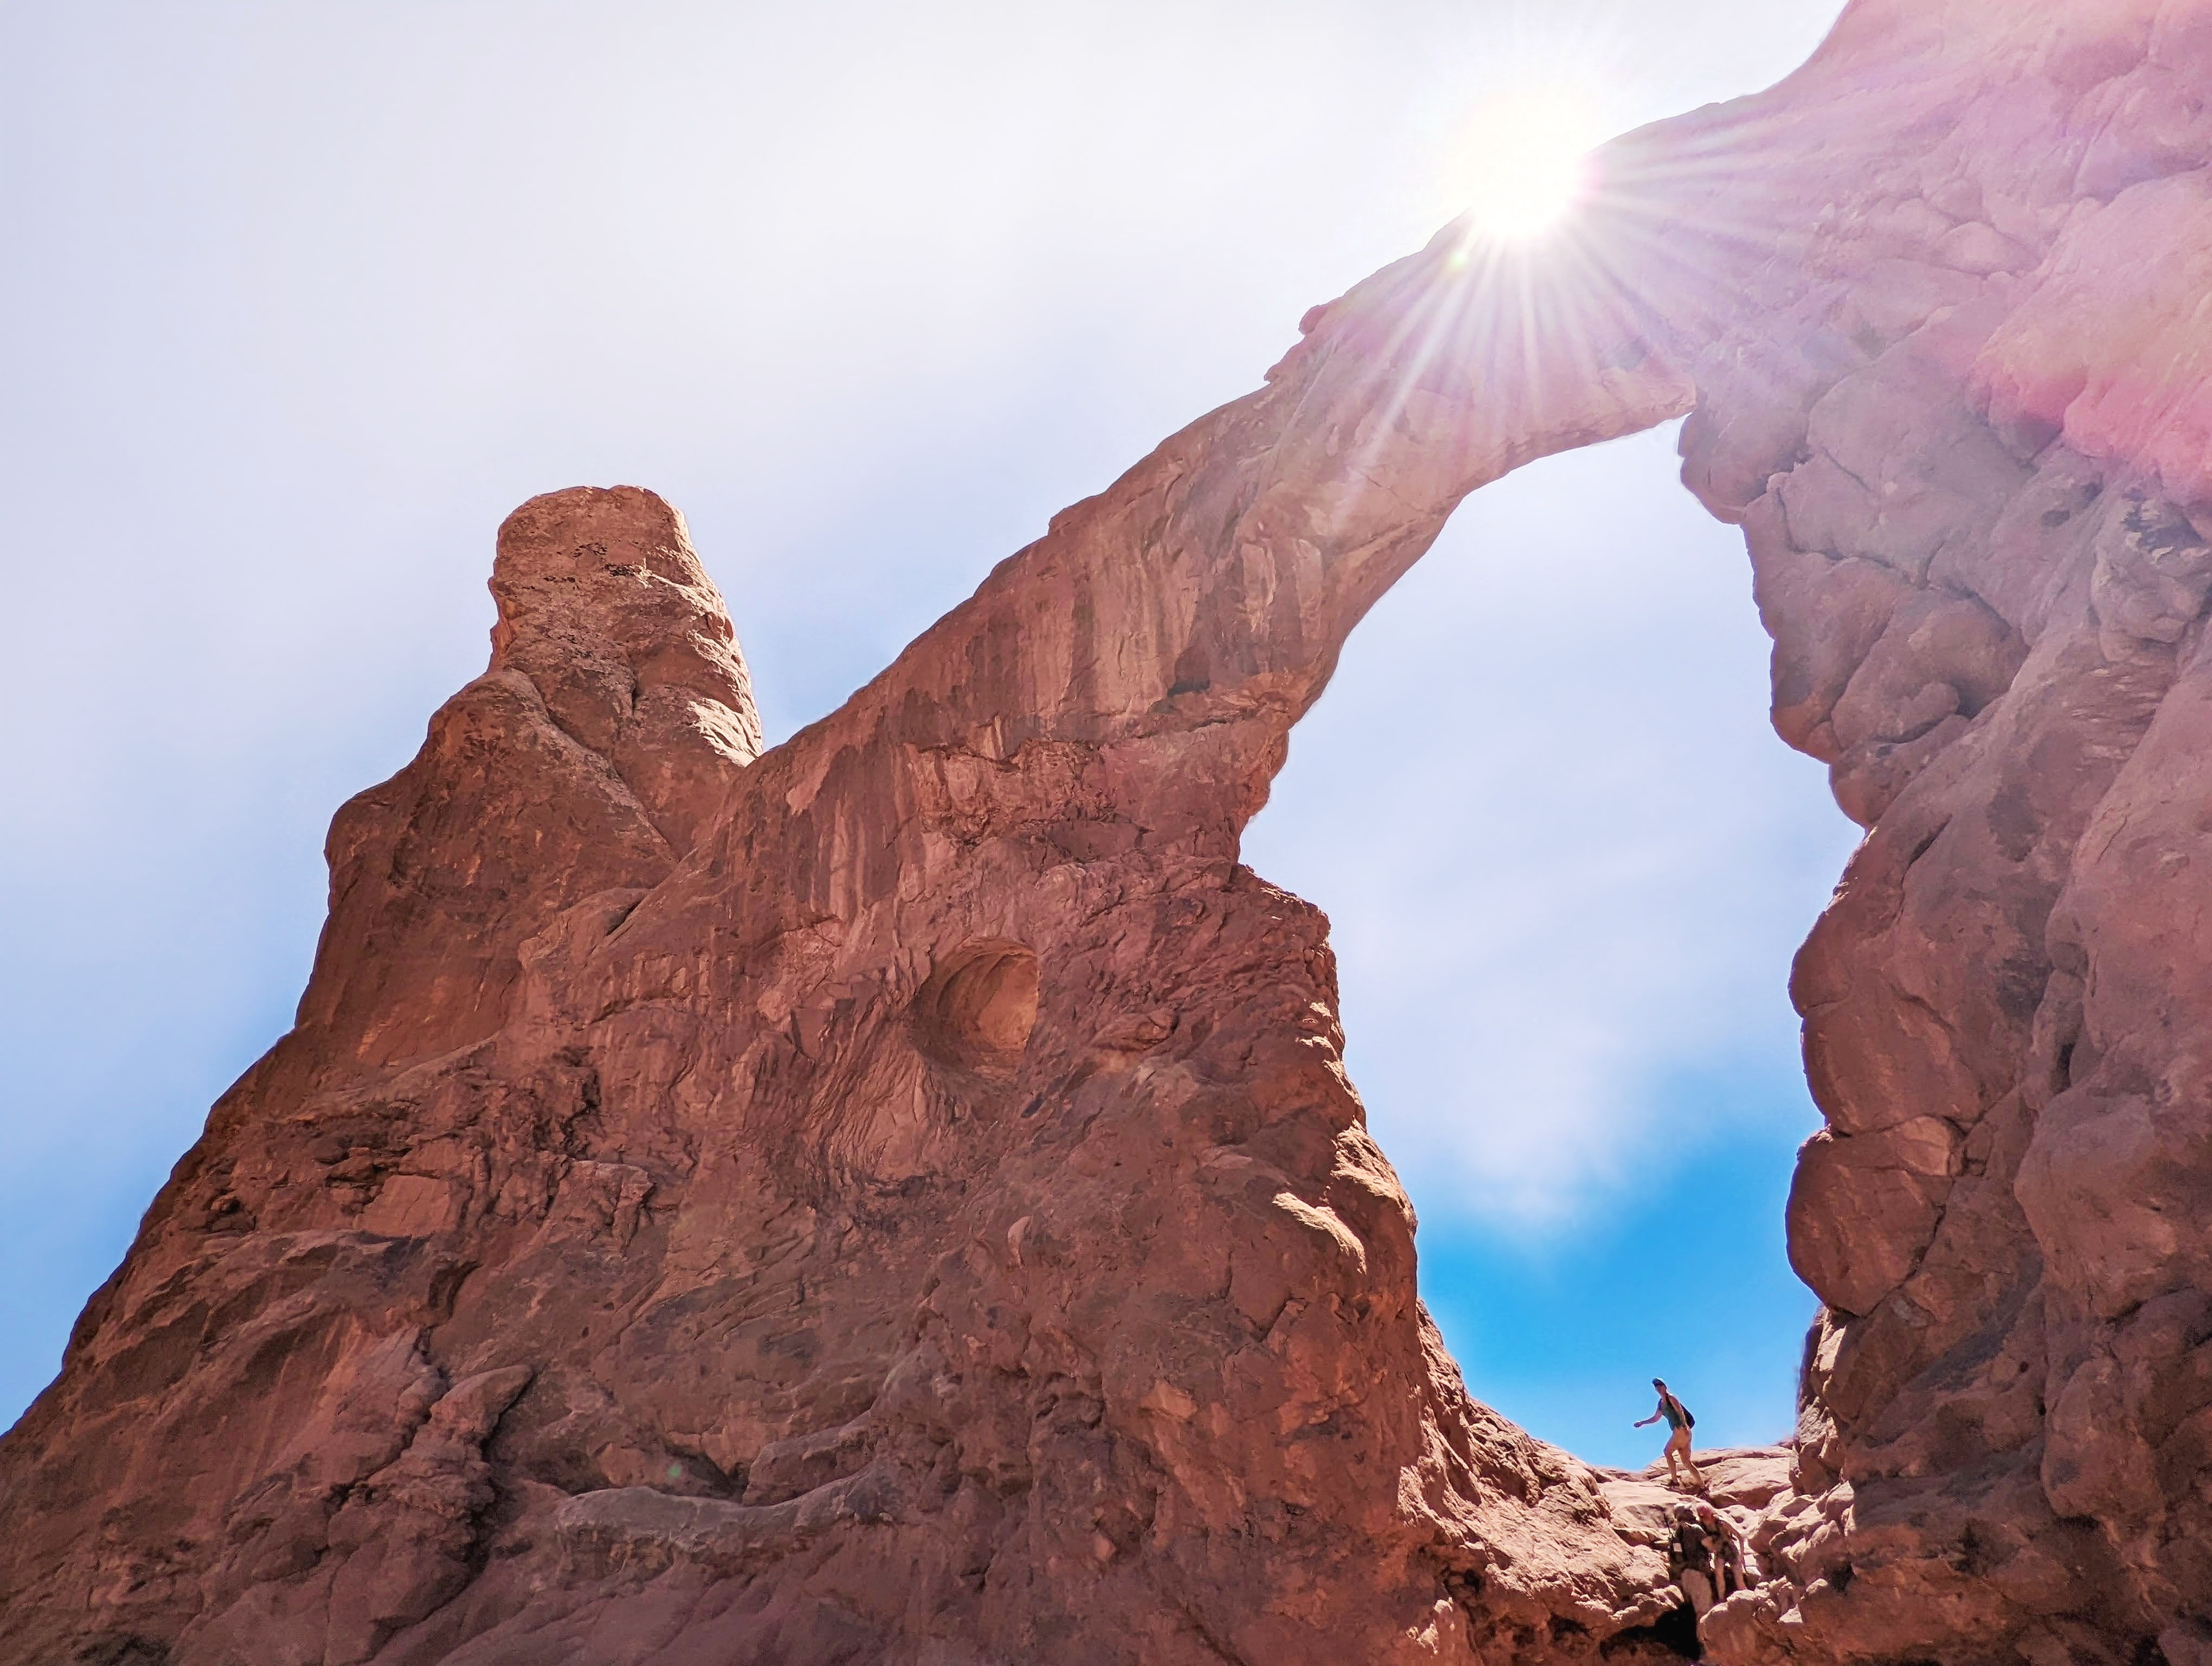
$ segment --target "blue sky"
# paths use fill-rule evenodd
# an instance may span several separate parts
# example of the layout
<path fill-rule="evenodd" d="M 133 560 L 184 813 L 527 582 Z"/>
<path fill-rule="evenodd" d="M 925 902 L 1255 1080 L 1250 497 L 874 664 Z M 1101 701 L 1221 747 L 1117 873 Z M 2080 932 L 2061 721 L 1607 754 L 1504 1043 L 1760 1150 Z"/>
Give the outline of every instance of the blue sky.
<path fill-rule="evenodd" d="M 0 4 L 0 666 L 9 682 L 0 771 L 0 1421 L 51 1377 L 70 1323 L 216 1095 L 289 1022 L 320 923 L 322 833 L 337 803 L 411 756 L 430 709 L 483 664 L 492 530 L 523 496 L 565 483 L 642 483 L 678 502 L 733 611 L 774 738 L 827 710 L 1066 502 L 1097 489 L 1191 416 L 1254 386 L 1308 307 L 1423 241 L 1466 196 L 1469 135 L 1502 100 L 1549 88 L 1609 131 L 1771 82 L 1818 41 L 1834 0 L 1445 3 L 1441 0 L 768 5 L 685 3 Z M 1421 1210 L 1425 1287 L 1480 1395 L 1595 1460 L 1643 1458 L 1644 1381 L 1668 1375 L 1716 1440 L 1781 1433 L 1808 1297 L 1782 1262 L 1778 1218 L 1792 1147 L 1811 1127 L 1782 980 L 1851 842 L 1814 767 L 1765 730 L 1763 654 L 1740 545 L 1679 491 L 1663 434 L 1550 461 L 1478 495 L 1422 567 L 1363 626 L 1248 845 L 1255 867 L 1327 908 L 1336 925 L 1355 1076 Z"/>

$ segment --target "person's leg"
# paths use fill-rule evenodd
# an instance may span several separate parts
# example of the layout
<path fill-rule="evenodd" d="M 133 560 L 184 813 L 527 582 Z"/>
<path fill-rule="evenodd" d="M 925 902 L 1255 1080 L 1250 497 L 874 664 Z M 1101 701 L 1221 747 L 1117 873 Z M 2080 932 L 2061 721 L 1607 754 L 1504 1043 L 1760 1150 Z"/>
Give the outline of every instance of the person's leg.
<path fill-rule="evenodd" d="M 1675 1431 L 1668 1449 L 1671 1459 L 1678 1444 L 1682 1462 L 1690 1476 L 1692 1485 L 1702 1487 L 1705 1481 L 1691 1455 L 1692 1440 L 1690 1432 L 1686 1428 Z"/>

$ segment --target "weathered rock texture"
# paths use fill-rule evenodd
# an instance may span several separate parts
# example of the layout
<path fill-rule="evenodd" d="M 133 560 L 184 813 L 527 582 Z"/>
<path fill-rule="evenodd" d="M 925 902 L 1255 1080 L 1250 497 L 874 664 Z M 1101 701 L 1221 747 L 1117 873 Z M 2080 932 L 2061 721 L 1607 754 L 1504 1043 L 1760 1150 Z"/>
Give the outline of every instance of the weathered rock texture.
<path fill-rule="evenodd" d="M 1622 1637 L 1632 1658 L 1679 1600 L 1659 1551 L 1617 1530 L 1595 1474 L 1470 1402 L 1416 1298 L 1411 1214 L 1342 1072 L 1323 920 L 1237 865 L 1238 839 L 1352 623 L 1428 544 L 1462 495 L 1528 457 L 1637 429 L 1687 408 L 1691 390 L 1603 294 L 1575 340 L 1522 357 L 1511 286 L 1468 283 L 1449 240 L 1340 301 L 1264 390 L 1198 423 L 1010 562 L 837 714 L 763 755 L 726 616 L 668 507 L 639 489 L 563 492 L 526 505 L 501 532 L 493 667 L 440 711 L 419 759 L 343 810 L 331 834 L 332 908 L 298 1026 L 224 1098 L 74 1337 L 65 1371 L 5 1444 L 0 1657 L 218 1663 L 1450 1659 Z"/>
<path fill-rule="evenodd" d="M 1704 1619 L 1710 1653 L 1741 1663 L 2212 1659 L 2212 1269 L 2197 1211 L 2212 1189 L 2212 668 L 2201 623 L 2211 583 L 2212 0 L 1865 0 L 1790 82 L 1619 143 L 1580 233 L 1526 259 L 1498 259 L 1452 234 L 1315 313 L 1266 388 L 1198 422 L 1010 561 L 837 714 L 764 754 L 728 619 L 670 508 L 632 488 L 536 499 L 501 529 L 492 668 L 442 708 L 416 763 L 342 811 L 331 835 L 331 912 L 297 1027 L 224 1098 L 77 1329 L 62 1377 L 0 1447 L 0 1657 L 33 1663 L 1221 1662 L 1639 1659 L 1693 1646 L 1664 1498 L 1535 1443 L 1469 1400 L 1415 1297 L 1411 1216 L 1341 1069 L 1324 921 L 1237 865 L 1237 840 L 1351 628 L 1470 490 L 1525 460 L 1680 414 L 1690 485 L 1748 533 L 1784 738 L 1832 763 L 1838 799 L 1870 830 L 1796 974 L 1824 1133 L 1806 1149 L 1790 1208 L 1792 1256 L 1829 1306 L 1811 1338 L 1791 1484 L 1755 1454 L 1722 1465 L 1720 1504 L 1765 1570 Z"/>
<path fill-rule="evenodd" d="M 2008 1661 L 2212 1661 L 2212 666 L 2203 637 L 2212 544 L 2212 8 L 2202 0 L 2004 3 L 1857 6 L 1808 69 L 1772 94 L 1655 131 L 1625 145 L 1613 188 L 1684 231 L 1653 291 L 1688 334 L 1700 405 L 1683 431 L 1687 483 L 1748 537 L 1760 614 L 1774 638 L 1774 722 L 1790 743 L 1828 762 L 1838 801 L 1869 831 L 1794 970 L 1809 1081 L 1829 1126 L 1802 1153 L 1789 1211 L 1792 1261 L 1828 1306 L 1808 1344 L 1795 1499 L 1769 1535 L 1784 1580 L 1706 1624 L 1713 1652 L 1728 1659 Z"/>

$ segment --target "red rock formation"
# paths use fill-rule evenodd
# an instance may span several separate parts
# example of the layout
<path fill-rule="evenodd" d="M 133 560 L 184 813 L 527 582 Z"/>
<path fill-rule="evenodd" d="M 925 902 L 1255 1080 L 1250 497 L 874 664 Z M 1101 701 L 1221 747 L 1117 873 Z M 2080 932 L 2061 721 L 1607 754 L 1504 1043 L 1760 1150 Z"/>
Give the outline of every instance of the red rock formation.
<path fill-rule="evenodd" d="M 501 532 L 492 668 L 441 710 L 416 762 L 340 812 L 331 837 L 332 909 L 298 1026 L 225 1097 L 75 1335 L 63 1376 L 0 1449 L 0 1511 L 20 1528 L 0 1553 L 0 1655 L 205 1663 L 1447 1658 L 1636 1635 L 1677 1603 L 1659 1554 L 1617 1533 L 1593 1473 L 1470 1403 L 1415 1296 L 1412 1216 L 1342 1072 L 1324 921 L 1237 865 L 1237 840 L 1350 629 L 1470 489 L 1530 457 L 1644 426 L 1686 408 L 1689 389 L 1602 292 L 1574 337 L 1523 356 L 1513 284 L 1470 282 L 1451 237 L 1330 307 L 1262 391 L 1198 423 L 1018 556 L 835 715 L 763 756 L 729 623 L 671 510 L 641 490 L 564 492 L 526 504 Z"/>
<path fill-rule="evenodd" d="M 332 910 L 297 1027 L 224 1098 L 77 1329 L 61 1377 L 0 1447 L 0 1656 L 35 1662 L 1255 1661 L 1653 1658 L 1685 1640 L 1674 1608 L 1705 1578 L 1705 1643 L 1727 1661 L 2202 1661 L 2211 1631 L 2212 1298 L 2197 1205 L 2212 1165 L 2204 775 L 2212 713 L 2201 620 L 2212 584 L 2209 0 L 1862 0 L 1811 66 L 1773 92 L 1622 141 L 1583 230 L 1529 271 L 1503 271 L 1451 234 L 1322 309 L 1263 390 L 1201 419 L 1009 562 L 837 714 L 763 754 L 727 619 L 667 507 L 630 489 L 537 499 L 501 531 L 493 668 L 442 708 L 416 763 L 344 808 L 331 832 Z M 1796 969 L 1810 1078 L 1830 1127 L 1806 1149 L 1790 1208 L 1792 1257 L 1821 1297 L 1789 1490 L 1756 1456 L 1722 1466 L 1721 1515 L 1681 1522 L 1471 1403 L 1415 1298 L 1411 1217 L 1341 1070 L 1324 922 L 1237 865 L 1237 840 L 1347 632 L 1469 490 L 1529 458 L 1658 422 L 1688 405 L 1687 481 L 1748 536 L 1784 739 L 1831 762 L 1838 798 L 1870 831 Z M 1725 1515 L 1764 1567 L 1733 1596 L 1706 1573 Z"/>
<path fill-rule="evenodd" d="M 1715 512 L 1745 526 L 1762 617 L 1774 638 L 1774 721 L 1790 743 L 1829 763 L 1838 801 L 1869 830 L 1793 973 L 1811 1086 L 1829 1125 L 1802 1152 L 1789 1210 L 1792 1262 L 1828 1305 L 1808 1346 L 1796 1483 L 1763 1538 L 1783 1578 L 1705 1624 L 1717 1659 L 2073 1662 L 2212 1661 L 2212 1252 L 2197 1217 L 2212 1187 L 2212 870 L 2203 802 L 2212 772 L 2212 663 L 2203 648 L 2212 531 L 2212 5 L 2202 0 L 2084 0 L 2062 4 L 1858 5 L 1808 67 L 1774 92 L 1631 141 L 1616 163 L 1614 189 L 1696 235 L 1666 279 L 1666 308 L 1692 335 L 1700 406 L 1684 429 L 1685 478 Z M 1728 162 L 1757 149 L 1765 161 L 1751 181 Z"/>

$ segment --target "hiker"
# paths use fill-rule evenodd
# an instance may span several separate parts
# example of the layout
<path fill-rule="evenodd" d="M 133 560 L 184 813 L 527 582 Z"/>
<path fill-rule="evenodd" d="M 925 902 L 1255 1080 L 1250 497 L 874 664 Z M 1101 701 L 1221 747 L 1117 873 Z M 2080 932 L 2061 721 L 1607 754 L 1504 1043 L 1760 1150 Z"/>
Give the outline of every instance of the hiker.
<path fill-rule="evenodd" d="M 1640 1428 L 1665 1419 L 1671 1430 L 1664 1450 L 1670 1484 L 1678 1478 L 1678 1462 L 1686 1468 L 1693 1485 L 1702 1489 L 1705 1481 L 1691 1458 L 1691 1432 L 1695 1424 L 1692 1415 L 1670 1391 L 1661 1378 L 1651 1379 L 1659 1396 L 1657 1408 L 1651 1416 L 1637 1421 L 1633 1426 Z"/>
<path fill-rule="evenodd" d="M 1701 1517 L 1698 1507 L 1685 1501 L 1674 1507 L 1674 1533 L 1670 1547 L 1670 1564 L 1677 1583 L 1699 1620 L 1724 1596 L 1723 1562 L 1718 1537 L 1712 1524 Z"/>
<path fill-rule="evenodd" d="M 1752 1585 L 1751 1568 L 1737 1528 L 1708 1502 L 1680 1502 L 1674 1509 L 1674 1534 L 1669 1547 L 1670 1567 L 1698 1618 L 1702 1620 L 1712 1607 Z"/>
<path fill-rule="evenodd" d="M 1717 1517 L 1722 1541 L 1723 1563 L 1722 1594 L 1723 1597 L 1734 1592 L 1752 1588 L 1757 1583 L 1757 1565 L 1739 1529 L 1723 1515 Z"/>

